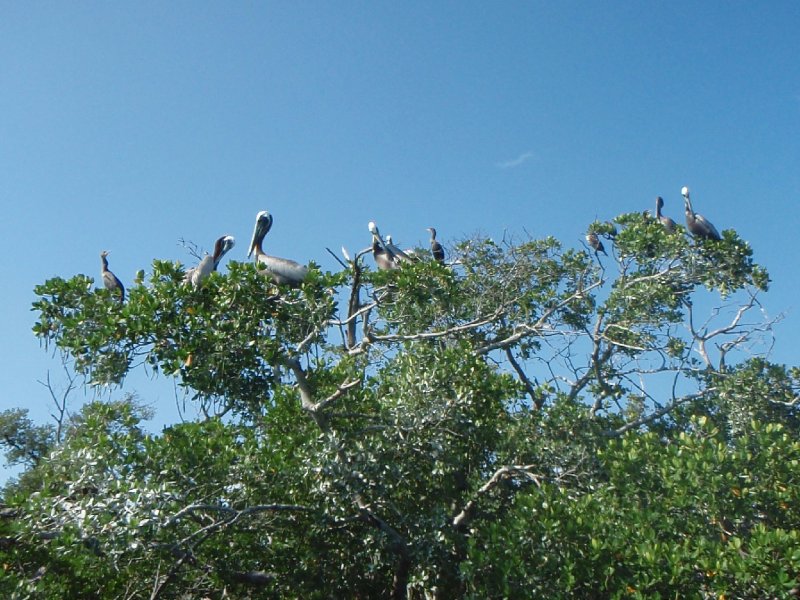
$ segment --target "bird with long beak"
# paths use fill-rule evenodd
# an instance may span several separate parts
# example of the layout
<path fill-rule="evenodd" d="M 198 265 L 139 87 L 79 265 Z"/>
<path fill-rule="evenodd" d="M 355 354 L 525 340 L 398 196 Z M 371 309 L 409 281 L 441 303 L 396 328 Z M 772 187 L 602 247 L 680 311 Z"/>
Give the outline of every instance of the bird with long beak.
<path fill-rule="evenodd" d="M 656 216 L 657 220 L 661 223 L 666 230 L 671 233 L 675 231 L 676 224 L 673 219 L 667 216 L 663 215 L 661 211 L 664 204 L 664 199 L 659 195 L 656 199 Z"/>
<path fill-rule="evenodd" d="M 116 275 L 108 269 L 108 262 L 107 257 L 109 252 L 104 250 L 100 253 L 101 261 L 101 274 L 105 288 L 114 294 L 117 294 L 120 302 L 124 302 L 125 290 L 123 285 Z"/>
<path fill-rule="evenodd" d="M 414 251 L 411 249 L 403 250 L 393 243 L 392 236 L 387 234 L 385 242 L 386 242 L 386 247 L 397 261 L 413 262 L 419 259 L 414 256 Z"/>
<path fill-rule="evenodd" d="M 430 227 L 426 230 L 430 232 L 430 245 L 432 254 L 434 259 L 440 263 L 444 263 L 445 259 L 445 252 L 443 246 L 438 242 L 436 238 L 437 232 L 435 228 Z"/>
<path fill-rule="evenodd" d="M 204 257 L 197 266 L 187 272 L 185 280 L 191 281 L 192 285 L 196 288 L 200 287 L 203 281 L 211 272 L 216 271 L 222 258 L 235 244 L 235 238 L 229 235 L 225 235 L 216 240 L 213 254 L 204 256 Z"/>
<path fill-rule="evenodd" d="M 691 204 L 689 187 L 684 186 L 681 191 L 685 205 L 685 216 L 687 228 L 692 235 L 696 238 L 716 240 L 721 240 L 721 237 L 714 225 L 703 216 L 694 212 Z"/>
<path fill-rule="evenodd" d="M 375 223 L 371 221 L 368 224 L 368 228 L 372 236 L 372 249 L 373 257 L 379 270 L 390 270 L 398 268 L 398 261 L 386 244 L 381 236 L 379 231 Z"/>
<path fill-rule="evenodd" d="M 273 256 L 264 253 L 262 246 L 263 239 L 270 230 L 273 223 L 273 216 L 268 211 L 260 211 L 257 215 L 253 234 L 248 251 L 248 257 L 255 253 L 256 264 L 263 267 L 263 272 L 271 277 L 276 284 L 297 286 L 304 280 L 308 273 L 308 268 L 292 260 Z"/>

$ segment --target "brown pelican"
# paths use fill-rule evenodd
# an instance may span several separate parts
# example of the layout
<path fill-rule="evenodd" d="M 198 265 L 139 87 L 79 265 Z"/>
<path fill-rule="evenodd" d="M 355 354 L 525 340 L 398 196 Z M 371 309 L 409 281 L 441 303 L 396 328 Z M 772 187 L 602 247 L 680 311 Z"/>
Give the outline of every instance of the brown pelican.
<path fill-rule="evenodd" d="M 691 204 L 689 188 L 684 186 L 681 191 L 684 199 L 685 207 L 685 215 L 687 227 L 689 231 L 694 237 L 699 238 L 717 240 L 721 240 L 721 236 L 711 222 L 706 219 L 701 215 L 694 212 Z"/>
<path fill-rule="evenodd" d="M 373 257 L 379 270 L 389 270 L 398 268 L 398 262 L 396 258 L 383 240 L 375 223 L 370 220 L 368 228 L 372 235 L 372 247 Z"/>
<path fill-rule="evenodd" d="M 230 235 L 225 235 L 217 240 L 215 244 L 214 261 L 214 270 L 216 271 L 223 256 L 235 246 L 235 238 Z"/>
<path fill-rule="evenodd" d="M 410 249 L 405 251 L 401 249 L 393 243 L 392 236 L 387 234 L 385 242 L 386 246 L 389 251 L 397 261 L 413 262 L 419 259 L 414 256 L 414 251 Z"/>
<path fill-rule="evenodd" d="M 105 288 L 111 292 L 119 295 L 119 301 L 123 303 L 125 294 L 124 286 L 114 273 L 109 270 L 107 258 L 108 252 L 104 250 L 100 253 L 101 261 L 101 274 Z"/>
<path fill-rule="evenodd" d="M 442 246 L 436 239 L 437 232 L 435 228 L 431 227 L 426 229 L 431 233 L 430 241 L 430 245 L 432 254 L 434 259 L 440 263 L 444 263 L 445 259 L 445 254 L 444 250 Z"/>
<path fill-rule="evenodd" d="M 595 251 L 595 255 L 596 253 L 601 252 L 606 255 L 607 254 L 602 243 L 596 233 L 592 231 L 586 234 L 585 238 L 590 247 Z"/>
<path fill-rule="evenodd" d="M 676 225 L 673 219 L 662 214 L 661 210 L 664 204 L 663 198 L 659 195 L 656 199 L 656 217 L 658 221 L 662 224 L 667 231 L 671 233 L 675 231 L 675 227 Z"/>
<path fill-rule="evenodd" d="M 204 279 L 212 272 L 217 270 L 219 264 L 224 254 L 234 247 L 235 243 L 235 237 L 228 235 L 216 239 L 213 255 L 206 255 L 197 266 L 189 270 L 186 275 L 186 280 L 190 281 L 195 288 L 199 287 Z"/>
<path fill-rule="evenodd" d="M 248 252 L 248 257 L 255 252 L 256 265 L 260 264 L 275 283 L 295 286 L 300 284 L 307 277 L 308 268 L 292 260 L 268 255 L 263 252 L 262 243 L 265 236 L 269 231 L 273 223 L 273 217 L 266 211 L 260 211 L 257 215 L 255 226 Z"/>

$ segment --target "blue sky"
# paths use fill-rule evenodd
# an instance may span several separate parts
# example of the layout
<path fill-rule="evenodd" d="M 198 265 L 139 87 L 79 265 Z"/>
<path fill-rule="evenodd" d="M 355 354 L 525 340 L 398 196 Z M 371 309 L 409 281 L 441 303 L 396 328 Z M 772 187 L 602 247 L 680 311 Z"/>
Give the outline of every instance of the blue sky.
<path fill-rule="evenodd" d="M 665 213 L 682 222 L 680 187 L 690 185 L 695 207 L 721 229 L 734 228 L 754 246 L 756 259 L 770 270 L 774 285 L 762 301 L 769 316 L 787 313 L 778 328 L 773 360 L 800 365 L 796 235 L 800 225 L 795 206 L 800 183 L 800 6 L 797 2 L 549 2 L 456 2 L 82 2 L 3 2 L 0 23 L 0 192 L 5 260 L 0 325 L 2 362 L 0 408 L 29 407 L 34 418 L 44 419 L 50 410 L 48 393 L 37 381 L 58 368 L 31 334 L 33 287 L 52 276 L 98 275 L 100 250 L 109 249 L 111 268 L 126 284 L 154 258 L 192 260 L 177 240 L 189 239 L 209 249 L 218 235 L 234 234 L 239 244 L 228 257 L 243 260 L 256 212 L 267 208 L 276 220 L 266 244 L 272 253 L 337 268 L 324 247 L 357 249 L 369 244 L 368 220 L 406 245 L 425 243 L 427 226 L 436 226 L 444 242 L 479 232 L 499 237 L 505 232 L 550 235 L 578 246 L 589 221 L 652 207 L 656 194 L 665 197 Z M 139 388 L 143 399 L 168 413 L 174 402 L 171 385 Z"/>

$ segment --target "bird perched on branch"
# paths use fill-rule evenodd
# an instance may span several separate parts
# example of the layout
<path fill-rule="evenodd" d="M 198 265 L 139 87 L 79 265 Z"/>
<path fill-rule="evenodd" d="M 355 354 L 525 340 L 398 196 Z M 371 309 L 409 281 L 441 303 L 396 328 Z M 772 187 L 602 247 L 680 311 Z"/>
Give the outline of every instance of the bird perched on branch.
<path fill-rule="evenodd" d="M 656 199 L 656 217 L 658 221 L 662 224 L 667 231 L 671 233 L 675 231 L 676 224 L 673 219 L 667 216 L 663 215 L 661 211 L 664 204 L 664 199 L 659 195 Z"/>
<path fill-rule="evenodd" d="M 275 283 L 297 286 L 305 279 L 308 273 L 308 268 L 292 260 L 268 255 L 262 249 L 263 239 L 272 227 L 273 221 L 272 215 L 266 211 L 260 211 L 257 215 L 253 234 L 248 252 L 248 258 L 255 252 L 256 264 L 263 266 L 263 271 L 272 278 Z"/>
<path fill-rule="evenodd" d="M 603 245 L 597 234 L 593 231 L 586 234 L 585 238 L 590 247 L 594 250 L 596 255 L 598 252 L 602 252 L 605 256 L 607 254 Z"/>
<path fill-rule="evenodd" d="M 120 303 L 124 301 L 125 294 L 125 290 L 123 285 L 116 275 L 108 269 L 108 262 L 107 257 L 109 252 L 105 250 L 100 253 L 101 261 L 101 274 L 105 288 L 113 294 L 118 294 Z"/>
<path fill-rule="evenodd" d="M 229 235 L 225 235 L 216 240 L 213 254 L 204 256 L 197 266 L 187 271 L 185 279 L 191 282 L 195 288 L 199 287 L 204 279 L 212 272 L 217 270 L 219 264 L 222 258 L 235 244 L 235 238 Z"/>
<path fill-rule="evenodd" d="M 407 250 L 403 250 L 393 243 L 392 236 L 387 234 L 385 242 L 387 248 L 396 261 L 413 262 L 419 259 L 414 256 L 414 251 L 411 249 Z"/>
<path fill-rule="evenodd" d="M 368 225 L 368 229 L 372 235 L 372 251 L 375 262 L 379 270 L 390 270 L 398 268 L 398 261 L 381 236 L 377 226 L 374 222 L 370 221 Z"/>
<path fill-rule="evenodd" d="M 445 252 L 443 246 L 438 242 L 436 238 L 437 233 L 436 228 L 430 227 L 426 229 L 431 233 L 430 244 L 431 250 L 433 257 L 436 261 L 440 263 L 444 263 L 445 259 Z"/>
<path fill-rule="evenodd" d="M 690 233 L 696 238 L 716 240 L 721 240 L 721 237 L 714 225 L 703 216 L 694 212 L 690 198 L 690 192 L 688 187 L 684 186 L 681 191 L 685 205 L 685 215 L 687 227 Z"/>

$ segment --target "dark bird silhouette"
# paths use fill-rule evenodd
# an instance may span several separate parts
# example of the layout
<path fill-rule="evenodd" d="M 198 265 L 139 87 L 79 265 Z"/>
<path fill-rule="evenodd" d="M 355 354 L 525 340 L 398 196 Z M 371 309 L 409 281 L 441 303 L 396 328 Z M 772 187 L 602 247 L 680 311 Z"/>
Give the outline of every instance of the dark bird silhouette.
<path fill-rule="evenodd" d="M 671 233 L 675 231 L 676 224 L 673 219 L 667 216 L 663 215 L 661 211 L 664 204 L 663 198 L 659 195 L 656 199 L 656 217 L 658 221 L 662 224 L 667 231 Z"/>
<path fill-rule="evenodd" d="M 266 211 L 262 211 L 257 214 L 255 226 L 248 252 L 248 258 L 255 252 L 256 264 L 264 267 L 263 271 L 270 276 L 275 283 L 297 286 L 304 280 L 308 273 L 308 268 L 292 260 L 268 255 L 263 252 L 262 245 L 263 239 L 272 227 L 273 217 Z"/>
<path fill-rule="evenodd" d="M 119 301 L 123 303 L 125 295 L 125 290 L 123 285 L 116 275 L 108 269 L 108 261 L 107 259 L 108 251 L 103 250 L 100 254 L 101 260 L 101 274 L 105 288 L 111 292 L 119 295 Z"/>
<path fill-rule="evenodd" d="M 590 232 L 586 234 L 585 238 L 590 247 L 595 251 L 595 255 L 596 254 L 601 251 L 604 255 L 608 255 L 607 254 L 603 245 L 601 241 L 595 232 Z"/>
<path fill-rule="evenodd" d="M 368 228 L 372 235 L 372 249 L 373 257 L 379 270 L 389 270 L 398 268 L 398 260 L 391 251 L 383 240 L 375 223 L 370 220 Z"/>
<path fill-rule="evenodd" d="M 683 196 L 685 205 L 685 215 L 687 227 L 690 233 L 696 238 L 717 240 L 721 240 L 721 237 L 714 225 L 703 216 L 694 212 L 692 206 L 690 199 L 690 192 L 688 187 L 684 186 L 681 192 Z"/>
<path fill-rule="evenodd" d="M 229 235 L 225 235 L 216 240 L 213 254 L 204 256 L 197 266 L 187 271 L 185 279 L 191 282 L 195 288 L 199 287 L 204 279 L 212 272 L 217 270 L 219 264 L 222 258 L 235 244 L 235 238 Z"/>
<path fill-rule="evenodd" d="M 445 259 L 445 252 L 443 247 L 436 239 L 437 232 L 435 228 L 430 227 L 426 229 L 431 233 L 430 241 L 430 245 L 432 254 L 434 259 L 440 263 L 444 263 Z"/>

